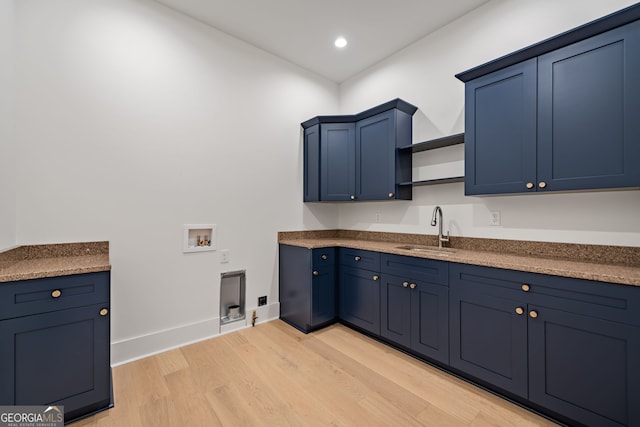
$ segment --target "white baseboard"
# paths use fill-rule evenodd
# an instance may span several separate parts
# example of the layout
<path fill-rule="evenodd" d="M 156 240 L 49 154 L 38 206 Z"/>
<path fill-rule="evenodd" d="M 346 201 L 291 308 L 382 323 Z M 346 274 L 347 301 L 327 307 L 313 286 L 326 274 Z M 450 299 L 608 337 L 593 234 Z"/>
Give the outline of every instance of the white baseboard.
<path fill-rule="evenodd" d="M 111 343 L 111 366 L 116 366 L 200 341 L 212 338 L 221 334 L 245 328 L 251 327 L 251 320 L 254 309 L 257 315 L 256 324 L 262 323 L 279 318 L 279 301 L 268 305 L 246 309 L 246 317 L 243 321 L 234 322 L 221 326 L 219 317 L 160 331 Z"/>

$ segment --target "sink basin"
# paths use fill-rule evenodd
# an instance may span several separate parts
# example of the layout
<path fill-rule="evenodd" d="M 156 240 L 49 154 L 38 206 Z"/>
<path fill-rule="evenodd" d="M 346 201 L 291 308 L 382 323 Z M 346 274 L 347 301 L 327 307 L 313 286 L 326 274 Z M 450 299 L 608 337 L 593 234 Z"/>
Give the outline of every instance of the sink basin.
<path fill-rule="evenodd" d="M 455 249 L 449 248 L 440 248 L 436 246 L 411 245 L 410 245 L 405 245 L 401 246 L 396 246 L 397 249 L 405 250 L 415 252 L 422 252 L 437 253 L 447 255 L 456 251 Z"/>

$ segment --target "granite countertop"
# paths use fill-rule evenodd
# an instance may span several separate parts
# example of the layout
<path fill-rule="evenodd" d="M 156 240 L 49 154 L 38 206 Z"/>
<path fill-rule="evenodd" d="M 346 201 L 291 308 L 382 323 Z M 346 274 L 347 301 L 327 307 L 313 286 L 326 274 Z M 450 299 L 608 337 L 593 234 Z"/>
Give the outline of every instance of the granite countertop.
<path fill-rule="evenodd" d="M 362 232 L 343 230 L 288 232 L 279 233 L 278 243 L 304 247 L 311 249 L 327 247 L 342 247 L 439 260 L 560 276 L 636 286 L 640 286 L 640 247 L 629 247 L 573 244 L 452 237 L 450 245 L 454 252 L 420 252 L 397 248 L 403 245 L 416 245 L 437 246 L 436 236 L 398 233 Z"/>
<path fill-rule="evenodd" d="M 112 269 L 109 263 L 109 242 L 86 242 L 84 243 L 76 243 L 37 245 L 22 246 L 9 250 L 0 253 L 0 282 L 8 282 L 40 278 L 61 276 L 94 272 L 108 271 Z"/>

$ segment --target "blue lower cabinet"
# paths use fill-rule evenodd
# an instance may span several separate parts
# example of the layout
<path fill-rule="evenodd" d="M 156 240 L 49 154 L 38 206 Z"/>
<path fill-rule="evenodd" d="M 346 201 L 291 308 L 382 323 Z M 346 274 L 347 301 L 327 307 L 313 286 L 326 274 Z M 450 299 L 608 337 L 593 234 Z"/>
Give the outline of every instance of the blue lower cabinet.
<path fill-rule="evenodd" d="M 334 322 L 336 318 L 336 291 L 335 248 L 323 248 L 310 250 L 306 248 L 287 245 L 280 245 L 279 252 L 279 270 L 280 318 L 300 330 L 306 333 Z"/>
<path fill-rule="evenodd" d="M 448 287 L 423 281 L 408 279 L 387 274 L 381 274 L 381 336 L 394 343 L 402 346 L 421 356 L 427 357 L 443 363 L 449 363 Z"/>
<path fill-rule="evenodd" d="M 637 315 L 640 304 L 640 289 L 635 287 L 452 263 L 450 269 L 450 288 L 451 366 L 490 387 L 495 387 L 533 407 L 571 425 L 606 426 L 640 426 L 640 319 Z"/>
<path fill-rule="evenodd" d="M 6 311 L 14 313 L 15 317 L 0 320 L 0 397 L 0 405 L 63 405 L 67 422 L 112 406 L 110 358 L 109 272 L 56 278 L 28 280 L 0 286 L 0 297 L 12 296 L 12 300 L 18 308 Z M 93 300 L 102 295 L 107 295 L 106 300 L 96 304 Z M 31 314 L 34 308 L 40 308 L 44 312 Z M 83 306 L 83 301 L 92 303 Z M 4 297 L 5 304 L 10 300 Z"/>
<path fill-rule="evenodd" d="M 348 325 L 382 339 L 412 354 L 435 362 L 479 384 L 569 425 L 604 426 L 640 426 L 640 287 L 628 286 L 502 269 L 388 254 L 349 248 L 309 249 L 280 245 L 280 280 L 281 318 L 304 331 L 333 322 L 336 318 L 336 295 L 340 320 Z M 0 370 L 15 363 L 0 352 Z M 14 339 L 5 329 L 0 329 L 2 344 Z M 3 388 L 4 398 L 11 385 Z"/>
<path fill-rule="evenodd" d="M 455 283 L 450 286 L 450 311 L 451 345 L 450 362 L 451 366 L 479 379 L 523 398 L 527 397 L 527 378 L 528 374 L 527 359 L 527 317 L 515 311 L 520 308 L 524 314 L 527 305 L 520 301 L 487 294 L 487 289 L 481 284 L 470 285 Z"/>
<path fill-rule="evenodd" d="M 380 278 L 379 273 L 368 270 L 360 269 L 341 265 L 339 285 L 340 290 L 339 301 L 339 313 L 340 319 L 375 335 L 380 335 Z"/>
<path fill-rule="evenodd" d="M 4 379 L 0 399 L 3 404 L 22 405 L 65 405 L 65 420 L 71 420 L 85 413 L 89 413 L 108 406 L 110 397 L 109 336 L 109 318 L 99 315 L 104 305 L 90 306 L 8 320 L 0 323 L 0 341 L 5 349 L 0 356 L 0 371 Z"/>
<path fill-rule="evenodd" d="M 528 318 L 529 344 L 529 400 L 570 419 L 592 426 L 640 426 L 640 328 L 583 315 L 530 305 L 528 313 L 536 313 L 537 318 Z"/>

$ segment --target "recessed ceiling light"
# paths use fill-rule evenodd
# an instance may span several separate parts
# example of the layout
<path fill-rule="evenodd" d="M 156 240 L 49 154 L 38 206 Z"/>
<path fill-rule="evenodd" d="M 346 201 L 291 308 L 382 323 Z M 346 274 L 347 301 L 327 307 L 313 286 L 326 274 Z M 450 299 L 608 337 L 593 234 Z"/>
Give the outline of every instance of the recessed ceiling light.
<path fill-rule="evenodd" d="M 334 45 L 339 48 L 342 48 L 346 46 L 347 45 L 347 41 L 344 37 L 340 36 L 335 40 Z"/>

